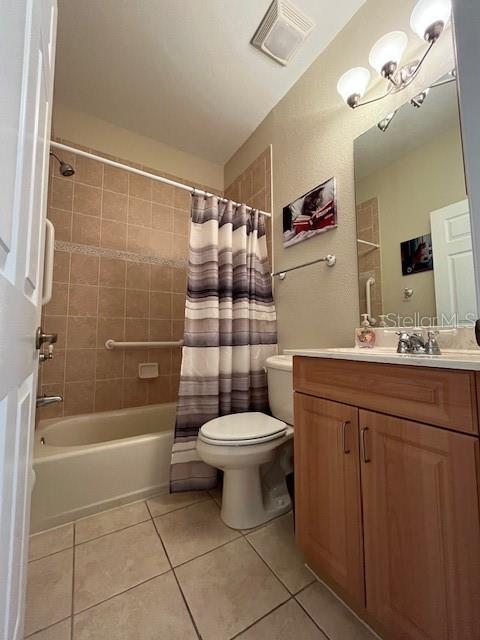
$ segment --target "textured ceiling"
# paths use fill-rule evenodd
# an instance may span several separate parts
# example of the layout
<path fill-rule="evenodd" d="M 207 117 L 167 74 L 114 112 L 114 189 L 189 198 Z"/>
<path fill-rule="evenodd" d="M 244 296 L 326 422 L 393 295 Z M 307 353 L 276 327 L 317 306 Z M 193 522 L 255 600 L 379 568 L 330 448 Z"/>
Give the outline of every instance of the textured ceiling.
<path fill-rule="evenodd" d="M 59 20 L 55 88 L 55 101 L 211 161 L 223 163 L 231 156 L 362 5 L 362 0 L 293 0 L 300 10 L 315 20 L 317 26 L 286 69 L 250 46 L 250 40 L 269 5 L 271 0 L 82 0 L 59 0 Z"/>

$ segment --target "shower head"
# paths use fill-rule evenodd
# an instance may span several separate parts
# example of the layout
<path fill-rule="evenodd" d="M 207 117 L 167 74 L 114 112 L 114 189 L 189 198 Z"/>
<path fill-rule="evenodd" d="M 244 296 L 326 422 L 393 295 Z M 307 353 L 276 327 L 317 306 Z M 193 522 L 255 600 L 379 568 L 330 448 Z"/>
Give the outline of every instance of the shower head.
<path fill-rule="evenodd" d="M 69 177 L 75 174 L 75 170 L 73 168 L 70 164 L 63 161 L 54 153 L 50 150 L 50 155 L 52 156 L 58 161 L 59 165 L 59 170 L 62 176 L 67 177 Z"/>

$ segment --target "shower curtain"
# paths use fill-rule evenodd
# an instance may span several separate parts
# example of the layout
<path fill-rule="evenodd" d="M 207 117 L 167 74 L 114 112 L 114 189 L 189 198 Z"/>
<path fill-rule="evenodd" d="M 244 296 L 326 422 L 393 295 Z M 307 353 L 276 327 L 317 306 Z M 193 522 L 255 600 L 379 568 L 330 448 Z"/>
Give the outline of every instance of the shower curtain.
<path fill-rule="evenodd" d="M 185 314 L 184 343 L 170 479 L 170 488 L 172 492 L 213 488 L 217 481 L 217 470 L 202 462 L 196 453 L 196 441 L 199 430 L 204 423 L 219 416 L 248 411 L 268 411 L 267 381 L 264 364 L 267 357 L 277 352 L 276 315 L 273 299 L 263 216 L 257 211 L 247 212 L 245 205 L 235 205 L 230 201 L 224 203 L 213 197 L 193 197 L 189 255 L 188 287 Z"/>

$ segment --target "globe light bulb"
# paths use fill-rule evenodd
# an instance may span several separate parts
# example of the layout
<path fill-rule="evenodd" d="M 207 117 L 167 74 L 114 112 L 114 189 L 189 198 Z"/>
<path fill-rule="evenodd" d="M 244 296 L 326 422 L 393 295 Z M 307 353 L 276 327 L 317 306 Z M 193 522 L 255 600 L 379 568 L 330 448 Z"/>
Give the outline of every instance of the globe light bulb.
<path fill-rule="evenodd" d="M 420 38 L 431 42 L 436 40 L 442 33 L 450 18 L 452 9 L 451 0 L 420 0 L 415 7 L 411 15 L 410 24 L 412 29 Z"/>
<path fill-rule="evenodd" d="M 370 74 L 369 70 L 363 67 L 357 67 L 349 70 L 341 76 L 337 84 L 337 90 L 347 104 L 353 108 L 357 106 L 359 100 L 365 93 L 370 80 Z"/>
<path fill-rule="evenodd" d="M 369 59 L 370 65 L 382 76 L 388 78 L 394 74 L 404 53 L 408 43 L 408 37 L 403 31 L 393 31 L 384 35 L 375 43 L 370 52 Z"/>

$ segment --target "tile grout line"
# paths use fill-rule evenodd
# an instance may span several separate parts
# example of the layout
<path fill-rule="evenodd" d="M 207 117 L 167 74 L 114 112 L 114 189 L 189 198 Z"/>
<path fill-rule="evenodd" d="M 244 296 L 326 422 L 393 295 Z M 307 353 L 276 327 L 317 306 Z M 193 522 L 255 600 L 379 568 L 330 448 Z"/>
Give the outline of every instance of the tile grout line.
<path fill-rule="evenodd" d="M 195 631 L 199 640 L 202 640 L 202 636 L 200 633 L 195 620 L 192 612 L 190 608 L 187 600 L 171 562 L 166 547 L 156 526 L 155 525 L 155 520 L 152 515 L 149 507 L 147 503 L 147 508 L 150 513 L 152 520 L 153 525 L 162 546 L 166 555 L 168 561 L 171 567 L 171 570 L 181 595 Z"/>
<path fill-rule="evenodd" d="M 303 589 L 294 596 L 294 599 L 296 603 L 297 603 L 307 616 L 313 623 L 321 632 L 325 637 L 328 640 L 334 640 L 334 638 L 331 638 L 326 632 L 313 618 L 308 611 L 303 605 L 297 598 L 297 595 L 298 595 L 308 588 L 308 587 L 312 585 L 310 584 Z"/>
<path fill-rule="evenodd" d="M 41 633 L 52 628 L 53 627 L 64 622 L 68 620 L 71 620 L 71 616 L 69 616 L 62 618 L 62 619 L 52 623 L 47 626 L 32 632 L 28 636 L 24 636 L 24 640 L 31 640 L 36 634 Z"/>
<path fill-rule="evenodd" d="M 228 640 L 234 640 L 250 629 L 276 611 L 289 602 L 294 599 L 292 596 L 290 598 L 276 606 L 272 609 L 253 622 L 230 638 Z"/>

